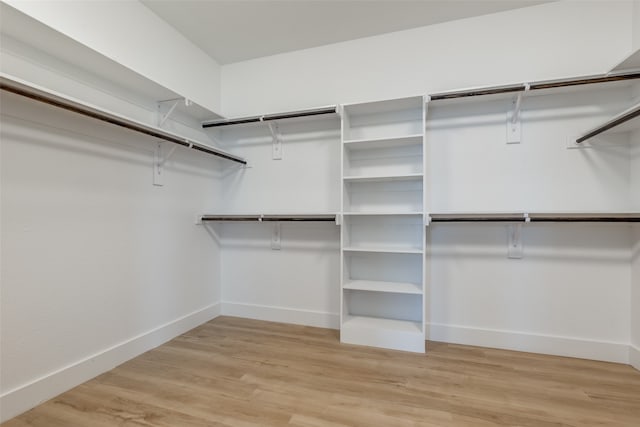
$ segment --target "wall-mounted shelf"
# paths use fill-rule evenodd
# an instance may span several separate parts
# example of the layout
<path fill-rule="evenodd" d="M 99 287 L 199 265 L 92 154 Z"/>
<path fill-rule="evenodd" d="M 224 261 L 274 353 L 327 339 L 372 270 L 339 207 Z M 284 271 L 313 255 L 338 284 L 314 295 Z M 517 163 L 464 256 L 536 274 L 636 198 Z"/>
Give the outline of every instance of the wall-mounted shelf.
<path fill-rule="evenodd" d="M 464 222 L 619 222 L 623 223 L 640 222 L 640 212 L 548 212 L 544 213 L 429 213 L 429 223 Z"/>
<path fill-rule="evenodd" d="M 582 87 L 587 88 L 591 85 L 596 84 L 602 84 L 628 86 L 631 82 L 640 78 L 640 71 L 628 71 L 626 72 L 618 72 L 599 75 L 579 77 L 567 79 L 561 79 L 523 83 L 499 86 L 472 88 L 431 94 L 429 98 L 431 102 L 458 102 L 476 98 L 486 101 L 501 99 L 510 99 L 517 95 L 526 91 L 528 96 L 555 94 L 575 91 Z"/>
<path fill-rule="evenodd" d="M 202 122 L 202 128 L 216 128 L 237 125 L 243 125 L 255 123 L 268 122 L 293 119 L 307 119 L 330 115 L 337 115 L 337 106 L 333 105 L 333 106 L 322 107 L 318 108 L 288 112 L 236 118 L 211 120 Z"/>
<path fill-rule="evenodd" d="M 0 73 L 0 89 L 12 93 L 37 101 L 105 122 L 166 141 L 208 154 L 238 163 L 247 165 L 247 161 L 243 158 L 201 142 L 175 134 L 175 133 L 128 118 L 121 115 L 47 89 L 15 77 Z"/>
<path fill-rule="evenodd" d="M 613 67 L 611 71 L 612 73 L 628 71 L 635 70 L 640 70 L 640 49 L 636 49 L 636 50 L 632 52 L 625 58 Z"/>
<path fill-rule="evenodd" d="M 209 214 L 200 216 L 200 220 L 204 222 L 331 222 L 336 223 L 337 214 L 218 214 Z"/>

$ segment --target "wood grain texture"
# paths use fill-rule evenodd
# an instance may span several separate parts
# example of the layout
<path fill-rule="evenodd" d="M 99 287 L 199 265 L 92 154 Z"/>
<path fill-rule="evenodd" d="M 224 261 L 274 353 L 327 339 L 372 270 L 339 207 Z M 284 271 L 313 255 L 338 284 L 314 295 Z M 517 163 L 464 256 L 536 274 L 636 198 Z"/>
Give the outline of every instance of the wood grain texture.
<path fill-rule="evenodd" d="M 475 426 L 580 426 L 640 426 L 640 372 L 626 365 L 467 346 L 428 342 L 426 355 L 339 344 L 338 331 L 229 317 L 219 317 L 191 331 L 47 402 L 5 423 L 4 427 L 145 426 L 287 426 L 310 427 L 367 426 Z"/>

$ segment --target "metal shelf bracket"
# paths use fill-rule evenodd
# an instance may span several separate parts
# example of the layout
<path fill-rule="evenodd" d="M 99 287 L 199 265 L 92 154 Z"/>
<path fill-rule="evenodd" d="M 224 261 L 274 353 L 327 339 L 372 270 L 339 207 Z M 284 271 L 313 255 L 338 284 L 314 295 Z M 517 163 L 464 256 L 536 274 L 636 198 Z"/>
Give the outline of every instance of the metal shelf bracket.
<path fill-rule="evenodd" d="M 277 122 L 272 122 L 268 121 L 267 124 L 269 128 L 272 138 L 272 160 L 282 160 L 282 144 L 281 137 L 278 131 L 278 126 Z"/>
<path fill-rule="evenodd" d="M 521 130 L 521 112 L 522 100 L 524 96 L 530 89 L 530 85 L 525 82 L 523 91 L 519 92 L 512 102 L 513 106 L 513 110 L 507 114 L 507 143 L 509 144 L 520 143 L 522 135 Z"/>
<path fill-rule="evenodd" d="M 183 102 L 186 107 L 192 105 L 192 101 L 186 98 L 175 98 L 177 99 L 172 99 L 160 101 L 157 102 L 158 110 L 158 127 L 162 127 L 171 116 L 179 104 Z M 164 105 L 170 105 L 166 112 L 163 112 L 164 108 Z"/>

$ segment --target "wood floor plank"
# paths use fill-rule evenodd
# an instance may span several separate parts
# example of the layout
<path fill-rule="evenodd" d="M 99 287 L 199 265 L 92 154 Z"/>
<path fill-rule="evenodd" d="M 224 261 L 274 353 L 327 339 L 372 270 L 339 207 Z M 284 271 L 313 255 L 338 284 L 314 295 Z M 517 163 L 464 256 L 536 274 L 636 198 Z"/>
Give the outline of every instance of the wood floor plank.
<path fill-rule="evenodd" d="M 627 365 L 433 342 L 427 342 L 427 355 L 341 344 L 337 331 L 325 329 L 221 316 L 198 327 L 5 423 L 2 427 L 157 426 L 199 427 L 204 426 L 251 427 L 260 426 L 333 427 L 357 426 L 466 427 L 519 426 L 539 427 L 574 426 L 638 427 L 640 418 L 640 373 Z"/>

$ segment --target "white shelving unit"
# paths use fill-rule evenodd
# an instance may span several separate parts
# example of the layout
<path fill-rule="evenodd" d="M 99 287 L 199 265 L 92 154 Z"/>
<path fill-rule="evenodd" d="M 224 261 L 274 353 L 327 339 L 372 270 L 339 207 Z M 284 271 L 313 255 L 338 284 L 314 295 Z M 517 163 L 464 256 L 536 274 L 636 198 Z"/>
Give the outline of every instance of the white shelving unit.
<path fill-rule="evenodd" d="M 425 255 L 426 229 L 424 225 L 425 199 L 425 172 L 424 149 L 425 105 L 423 97 L 412 97 L 393 100 L 345 105 L 342 116 L 342 201 L 343 223 L 341 229 L 341 342 L 424 353 L 425 348 L 424 310 L 425 306 Z"/>

